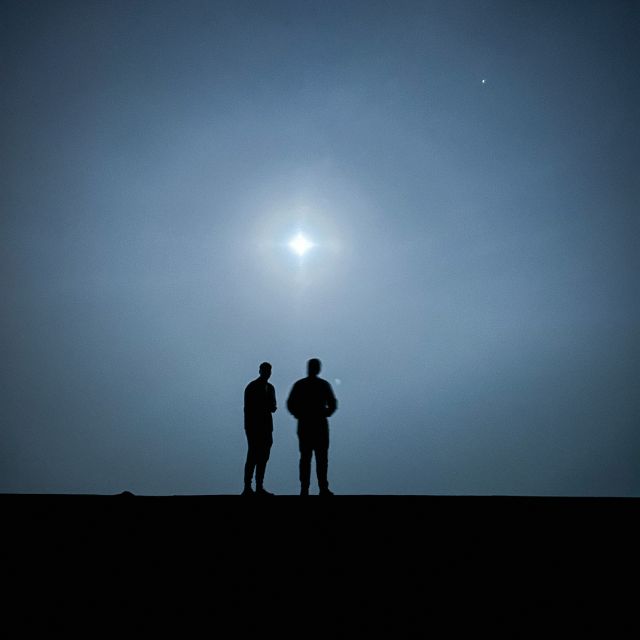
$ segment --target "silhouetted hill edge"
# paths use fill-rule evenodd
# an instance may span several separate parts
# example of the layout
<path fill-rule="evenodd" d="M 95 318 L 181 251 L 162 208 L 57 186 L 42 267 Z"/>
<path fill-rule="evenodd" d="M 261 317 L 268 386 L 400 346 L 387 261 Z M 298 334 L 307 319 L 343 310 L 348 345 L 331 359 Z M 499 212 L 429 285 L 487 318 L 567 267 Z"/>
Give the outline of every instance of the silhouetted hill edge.
<path fill-rule="evenodd" d="M 351 633 L 399 633 L 420 631 L 427 617 L 449 619 L 450 631 L 471 620 L 513 630 L 507 620 L 529 620 L 524 627 L 544 632 L 541 621 L 560 612 L 573 632 L 581 619 L 593 626 L 597 612 L 617 606 L 617 621 L 632 604 L 629 582 L 638 579 L 639 499 L 487 496 L 362 496 L 249 498 L 238 496 L 181 496 L 0 494 L 5 534 L 6 576 L 13 588 L 15 612 L 20 611 L 23 628 L 36 625 L 61 632 L 71 625 L 122 624 L 138 632 L 172 625 L 183 630 L 197 620 L 209 620 L 213 630 L 220 632 L 222 623 L 236 625 L 234 633 L 283 630 L 301 616 L 327 632 L 343 629 Z"/>

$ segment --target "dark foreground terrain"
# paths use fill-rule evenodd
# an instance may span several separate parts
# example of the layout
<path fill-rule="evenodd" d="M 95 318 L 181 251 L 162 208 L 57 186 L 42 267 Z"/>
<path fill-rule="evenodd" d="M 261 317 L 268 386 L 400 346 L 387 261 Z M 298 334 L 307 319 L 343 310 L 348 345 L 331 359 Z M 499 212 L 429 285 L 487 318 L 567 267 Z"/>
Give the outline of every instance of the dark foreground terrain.
<path fill-rule="evenodd" d="M 5 626 L 13 619 L 21 630 L 77 631 L 90 638 L 104 631 L 141 634 L 167 631 L 179 636 L 196 629 L 199 635 L 227 637 L 250 635 L 342 636 L 379 635 L 386 637 L 428 636 L 445 637 L 493 632 L 512 637 L 578 636 L 596 629 L 608 637 L 637 637 L 639 499 L 498 497 L 363 496 L 245 498 L 238 496 L 122 496 L 63 495 L 0 495 L 4 538 Z"/>

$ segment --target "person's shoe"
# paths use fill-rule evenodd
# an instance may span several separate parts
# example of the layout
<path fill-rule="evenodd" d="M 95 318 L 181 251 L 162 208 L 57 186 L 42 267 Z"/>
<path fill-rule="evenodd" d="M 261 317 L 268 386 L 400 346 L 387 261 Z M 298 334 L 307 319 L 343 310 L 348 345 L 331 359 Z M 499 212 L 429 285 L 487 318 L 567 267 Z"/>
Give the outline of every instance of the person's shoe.
<path fill-rule="evenodd" d="M 241 495 L 246 496 L 253 496 L 254 494 L 254 492 L 251 486 L 245 486 L 245 487 Z"/>
<path fill-rule="evenodd" d="M 274 494 L 266 490 L 262 487 L 256 488 L 255 495 L 262 496 L 273 496 Z"/>
<path fill-rule="evenodd" d="M 327 488 L 323 489 L 321 489 L 319 493 L 320 496 L 332 496 L 335 494 Z"/>

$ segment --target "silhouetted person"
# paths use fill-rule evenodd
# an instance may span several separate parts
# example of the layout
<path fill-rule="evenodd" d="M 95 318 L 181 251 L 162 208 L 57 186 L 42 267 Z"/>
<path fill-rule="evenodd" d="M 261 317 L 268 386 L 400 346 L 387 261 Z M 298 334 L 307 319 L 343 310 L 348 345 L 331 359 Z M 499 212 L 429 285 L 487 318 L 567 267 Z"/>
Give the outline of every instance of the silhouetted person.
<path fill-rule="evenodd" d="M 272 368 L 270 363 L 264 361 L 259 368 L 259 377 L 248 384 L 244 393 L 244 426 L 248 444 L 248 448 L 244 472 L 244 486 L 243 495 L 274 495 L 264 489 L 263 484 L 266 467 L 273 441 L 272 437 L 273 427 L 272 413 L 277 410 L 274 386 L 267 381 L 271 375 Z M 256 491 L 252 490 L 252 480 L 255 469 Z"/>
<path fill-rule="evenodd" d="M 308 376 L 297 381 L 293 386 L 287 401 L 287 408 L 298 421 L 297 433 L 299 441 L 300 457 L 299 467 L 301 488 L 300 495 L 306 496 L 309 492 L 312 457 L 315 453 L 317 479 L 321 495 L 334 495 L 329 489 L 327 476 L 328 470 L 329 426 L 327 418 L 333 414 L 337 407 L 337 402 L 330 384 L 318 376 L 321 369 L 321 361 L 315 358 L 308 361 Z"/>

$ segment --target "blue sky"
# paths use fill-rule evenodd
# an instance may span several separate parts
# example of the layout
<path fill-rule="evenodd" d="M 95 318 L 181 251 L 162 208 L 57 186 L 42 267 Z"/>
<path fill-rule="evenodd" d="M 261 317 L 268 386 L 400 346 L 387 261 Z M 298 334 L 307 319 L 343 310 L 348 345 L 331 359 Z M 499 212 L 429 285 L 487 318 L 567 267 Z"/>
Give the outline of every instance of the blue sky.
<path fill-rule="evenodd" d="M 297 493 L 297 446 L 294 421 L 285 408 L 286 396 L 310 357 L 319 357 L 340 405 L 331 422 L 330 480 L 336 493 L 568 495 L 639 495 L 640 485 L 638 294 L 638 4 L 634 2 L 132 2 L 3 2 L 0 42 L 1 282 L 4 303 L 1 323 L 3 420 L 0 489 L 5 492 L 207 494 L 240 492 L 246 443 L 242 429 L 242 393 L 263 360 L 271 361 L 279 407 L 265 485 L 277 494 Z M 301 260 L 286 245 L 301 230 L 315 245 Z"/>

